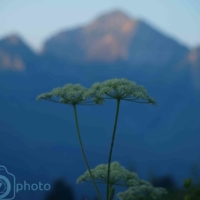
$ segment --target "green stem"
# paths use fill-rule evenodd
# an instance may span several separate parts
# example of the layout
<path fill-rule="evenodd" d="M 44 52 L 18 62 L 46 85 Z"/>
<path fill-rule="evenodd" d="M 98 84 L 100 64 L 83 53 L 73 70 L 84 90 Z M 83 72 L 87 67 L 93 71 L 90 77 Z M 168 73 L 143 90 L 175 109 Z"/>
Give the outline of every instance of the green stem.
<path fill-rule="evenodd" d="M 116 189 L 112 187 L 112 184 L 110 187 L 109 198 L 109 200 L 112 200 L 114 196 L 115 190 Z"/>
<path fill-rule="evenodd" d="M 76 109 L 76 105 L 73 105 L 75 118 L 76 123 L 76 127 L 78 135 L 79 142 L 80 144 L 82 154 L 86 165 L 90 175 L 92 179 L 92 181 L 93 183 L 98 196 L 99 200 L 102 200 L 102 198 L 97 186 L 93 176 L 90 169 L 86 156 L 84 152 L 84 150 L 81 138 L 80 133 L 78 122 L 77 112 Z"/>
<path fill-rule="evenodd" d="M 110 179 L 110 165 L 111 161 L 112 153 L 114 142 L 116 130 L 118 117 L 119 113 L 120 101 L 120 99 L 117 99 L 117 104 L 116 113 L 113 132 L 112 136 L 112 140 L 111 143 L 109 156 L 108 163 L 107 179 L 107 200 L 109 199 L 109 191 L 110 183 L 109 185 Z"/>

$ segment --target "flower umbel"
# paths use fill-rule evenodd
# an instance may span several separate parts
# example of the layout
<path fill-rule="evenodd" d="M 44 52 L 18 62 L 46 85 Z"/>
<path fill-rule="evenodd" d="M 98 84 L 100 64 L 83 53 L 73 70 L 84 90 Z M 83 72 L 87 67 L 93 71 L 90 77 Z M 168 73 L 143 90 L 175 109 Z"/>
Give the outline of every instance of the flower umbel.
<path fill-rule="evenodd" d="M 146 184 L 141 185 L 134 187 L 133 186 L 128 188 L 125 192 L 121 192 L 117 194 L 118 199 L 123 200 L 143 199 L 148 196 L 152 197 L 153 199 L 157 199 L 159 197 L 164 194 L 167 194 L 167 190 L 163 188 L 159 187 L 154 187 L 150 184 L 147 181 Z"/>
<path fill-rule="evenodd" d="M 89 96 L 91 96 L 92 97 L 94 102 L 98 103 L 102 103 L 107 99 L 116 99 L 129 101 L 139 103 L 149 103 L 157 106 L 156 102 L 153 98 L 148 95 L 146 89 L 142 86 L 137 85 L 135 82 L 123 78 L 119 79 L 115 78 L 103 82 L 101 83 L 96 83 L 90 88 L 89 92 Z M 142 99 L 146 101 L 138 101 Z"/>
<path fill-rule="evenodd" d="M 163 188 L 158 187 L 153 187 L 153 185 L 145 180 L 141 180 L 136 173 L 132 172 L 131 172 L 127 170 L 117 162 L 112 162 L 110 166 L 111 167 L 110 178 L 110 182 L 111 188 L 113 185 L 122 186 L 129 186 L 129 189 L 124 192 L 117 193 L 117 197 L 121 200 L 129 200 L 136 199 L 141 196 L 141 197 L 145 195 L 149 194 L 151 197 L 156 198 L 163 194 L 167 193 L 167 191 Z M 108 165 L 104 164 L 100 164 L 93 169 L 91 169 L 94 179 L 96 179 L 97 183 L 100 183 L 107 184 L 107 173 Z M 87 182 L 91 182 L 91 178 L 89 172 L 87 171 L 77 179 L 77 183 Z"/>
<path fill-rule="evenodd" d="M 118 163 L 120 162 L 112 162 L 110 166 L 111 167 L 110 178 L 110 185 L 127 186 L 129 186 L 138 185 L 140 180 L 135 172 L 131 172 L 127 170 Z M 107 184 L 107 174 L 108 164 L 101 164 L 92 169 L 91 170 L 93 176 L 98 182 L 96 183 L 102 183 Z M 89 173 L 87 170 L 84 174 L 77 179 L 77 183 L 86 182 L 91 182 L 91 178 Z"/>
<path fill-rule="evenodd" d="M 54 89 L 50 92 L 44 93 L 39 95 L 37 98 L 38 101 L 45 100 L 51 101 L 54 102 L 66 104 L 73 105 L 81 104 L 82 105 L 94 105 L 87 101 L 87 100 L 89 97 L 88 89 L 79 84 L 66 84 L 65 86 L 56 88 Z"/>

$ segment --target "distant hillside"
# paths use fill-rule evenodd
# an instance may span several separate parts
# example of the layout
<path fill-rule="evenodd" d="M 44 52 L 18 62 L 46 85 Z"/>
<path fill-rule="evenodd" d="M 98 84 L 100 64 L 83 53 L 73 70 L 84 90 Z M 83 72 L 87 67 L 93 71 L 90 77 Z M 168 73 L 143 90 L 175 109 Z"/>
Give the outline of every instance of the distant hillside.
<path fill-rule="evenodd" d="M 140 20 L 133 19 L 122 12 L 117 10 L 103 15 L 94 20 L 93 22 L 85 26 L 70 30 L 65 30 L 57 34 L 46 41 L 44 47 L 44 53 L 48 55 L 54 56 L 60 59 L 74 61 L 86 62 L 91 61 L 102 61 L 107 62 L 124 61 L 139 65 L 163 65 L 175 63 L 184 57 L 188 52 L 188 48 L 180 44 L 174 40 L 164 35 L 147 24 Z"/>
<path fill-rule="evenodd" d="M 188 60 L 189 62 L 192 66 L 196 66 L 199 67 L 200 65 L 200 46 L 198 47 L 197 47 L 191 50 L 188 56 Z"/>
<path fill-rule="evenodd" d="M 65 30 L 57 34 L 50 38 L 44 43 L 44 47 L 42 55 L 36 55 L 18 35 L 10 35 L 0 41 L 0 70 L 24 71 L 27 70 L 27 65 L 29 70 L 34 70 L 34 66 L 38 66 L 39 69 L 47 67 L 49 71 L 52 67 L 52 63 L 59 65 L 57 66 L 63 65 L 65 60 L 69 63 L 79 64 L 108 63 L 106 64 L 116 63 L 136 67 L 149 66 L 149 70 L 156 66 L 156 70 L 165 66 L 172 67 L 178 63 L 181 63 L 187 56 L 190 53 L 188 48 L 182 45 L 151 27 L 147 23 L 137 19 L 133 19 L 127 15 L 120 11 L 117 10 L 98 17 L 89 24 L 85 26 L 70 30 Z M 196 55 L 194 51 L 190 56 L 190 63 L 193 63 Z"/>
<path fill-rule="evenodd" d="M 194 85 L 196 89 L 200 91 L 200 47 L 198 47 L 192 50 L 191 51 L 188 56 L 188 62 L 190 66 L 189 66 L 191 73 L 192 80 Z"/>
<path fill-rule="evenodd" d="M 176 67 L 179 71 L 179 72 L 185 70 L 190 70 L 188 71 L 190 74 L 190 78 L 195 88 L 195 89 L 200 91 L 200 46 L 195 48 L 194 48 L 190 50 L 186 56 L 180 61 Z"/>
<path fill-rule="evenodd" d="M 28 62 L 33 61 L 35 58 L 36 60 L 36 55 L 34 53 L 20 37 L 16 35 L 10 35 L 0 41 L 0 70 L 6 70 L 19 71 L 23 71 L 26 69 Z"/>

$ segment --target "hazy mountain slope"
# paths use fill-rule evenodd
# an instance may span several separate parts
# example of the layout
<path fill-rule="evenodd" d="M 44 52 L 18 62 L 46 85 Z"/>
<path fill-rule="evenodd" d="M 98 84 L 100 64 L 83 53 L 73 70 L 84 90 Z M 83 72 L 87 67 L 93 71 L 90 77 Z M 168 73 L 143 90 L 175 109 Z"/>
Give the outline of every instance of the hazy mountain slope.
<path fill-rule="evenodd" d="M 196 88 L 196 90 L 200 91 L 200 47 L 198 47 L 196 48 L 191 50 L 187 58 L 187 63 L 189 66 L 191 74 L 191 78 L 195 88 Z"/>
<path fill-rule="evenodd" d="M 200 46 L 198 47 L 197 47 L 191 50 L 188 56 L 188 60 L 192 65 L 197 66 L 199 67 L 200 65 Z"/>
<path fill-rule="evenodd" d="M 195 90 L 195 91 L 200 91 L 200 47 L 196 47 L 196 48 L 191 49 L 185 57 L 181 60 L 179 62 L 174 68 L 175 68 L 177 74 L 183 72 L 181 71 L 187 70 L 190 78 L 191 83 L 192 83 Z M 196 94 L 198 95 L 199 92 Z"/>
<path fill-rule="evenodd" d="M 129 56 L 128 60 L 129 60 L 135 64 L 139 65 L 144 64 L 160 66 L 170 64 L 170 65 L 174 64 L 180 60 L 188 53 L 188 48 L 180 44 L 166 35 L 163 35 L 162 33 L 148 25 L 148 24 L 142 21 L 140 21 L 138 25 L 137 33 L 133 36 L 130 42 L 129 51 Z"/>
<path fill-rule="evenodd" d="M 113 12 L 102 15 L 88 25 L 71 30 L 62 31 L 46 41 L 44 47 L 44 53 L 46 54 L 55 56 L 60 59 L 75 61 L 101 61 L 105 62 L 124 61 L 130 62 L 137 65 L 146 64 L 159 65 L 175 63 L 188 53 L 188 49 L 174 40 L 164 35 L 141 20 L 136 20 L 119 11 L 113 11 Z"/>
<path fill-rule="evenodd" d="M 27 45 L 19 36 L 15 35 L 11 35 L 7 37 L 0 40 L 0 70 L 6 70 L 19 71 L 23 71 L 26 69 L 30 62 L 33 62 L 36 57 L 35 53 L 30 49 Z"/>

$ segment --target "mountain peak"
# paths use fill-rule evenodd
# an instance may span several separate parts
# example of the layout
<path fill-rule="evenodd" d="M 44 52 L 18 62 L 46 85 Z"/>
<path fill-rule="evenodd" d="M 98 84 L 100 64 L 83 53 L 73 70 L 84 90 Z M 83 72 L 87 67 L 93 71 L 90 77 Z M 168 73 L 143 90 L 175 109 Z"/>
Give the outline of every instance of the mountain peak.
<path fill-rule="evenodd" d="M 120 10 L 113 10 L 113 11 L 105 13 L 99 16 L 98 19 L 102 19 L 109 20 L 111 18 L 119 18 L 130 19 L 130 17 L 124 12 Z"/>
<path fill-rule="evenodd" d="M 0 39 L 0 43 L 6 43 L 12 45 L 18 45 L 23 43 L 22 40 L 19 35 L 15 34 L 12 34 L 6 37 L 1 40 Z"/>
<path fill-rule="evenodd" d="M 68 30 L 54 36 L 45 43 L 44 50 L 45 54 L 53 55 L 58 58 L 78 62 L 110 62 L 125 61 L 137 65 L 165 65 L 168 63 L 176 62 L 188 53 L 188 49 L 175 41 L 156 30 L 140 20 L 130 17 L 120 10 L 113 10 L 113 11 L 102 14 L 86 26 L 71 30 Z"/>
<path fill-rule="evenodd" d="M 11 36 L 7 39 L 11 42 L 9 43 L 15 44 L 19 44 L 21 41 L 20 37 L 16 35 L 9 35 Z"/>
<path fill-rule="evenodd" d="M 129 20 L 132 18 L 130 17 L 124 12 L 120 10 L 113 10 L 113 11 L 105 13 L 106 14 L 100 15 L 97 19 L 97 21 L 102 21 L 117 20 Z"/>
<path fill-rule="evenodd" d="M 136 20 L 133 19 L 120 10 L 113 10 L 115 11 L 108 12 L 101 15 L 95 19 L 92 23 L 85 27 L 87 29 L 85 30 L 97 29 L 109 30 L 113 30 L 114 32 L 123 31 L 122 29 L 126 29 L 125 32 L 127 32 L 131 31 L 133 27 L 131 26 L 135 25 L 136 21 Z M 101 30 L 97 30 L 99 31 Z"/>
<path fill-rule="evenodd" d="M 25 70 L 27 61 L 35 57 L 35 55 L 34 53 L 21 38 L 21 37 L 16 34 L 12 34 L 0 40 L 0 70 L 6 70 L 23 71 Z"/>

